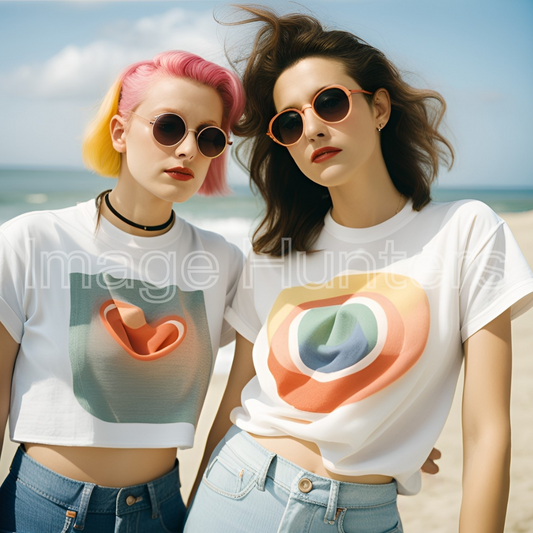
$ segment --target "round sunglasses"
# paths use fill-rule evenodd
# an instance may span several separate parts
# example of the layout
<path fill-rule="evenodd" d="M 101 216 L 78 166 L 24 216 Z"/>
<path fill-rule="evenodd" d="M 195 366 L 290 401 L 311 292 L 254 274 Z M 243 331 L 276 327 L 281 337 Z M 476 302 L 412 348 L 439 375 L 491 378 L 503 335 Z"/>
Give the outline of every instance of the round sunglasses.
<path fill-rule="evenodd" d="M 181 143 L 190 131 L 196 133 L 196 141 L 199 152 L 204 156 L 208 158 L 214 158 L 219 157 L 232 142 L 228 140 L 225 132 L 221 129 L 215 126 L 206 126 L 198 130 L 187 128 L 187 124 L 183 118 L 177 114 L 173 113 L 165 113 L 155 116 L 153 120 L 148 119 L 133 112 L 130 113 L 148 121 L 152 126 L 152 133 L 155 140 L 161 145 L 167 147 L 175 146 Z"/>
<path fill-rule="evenodd" d="M 304 110 L 311 107 L 316 116 L 326 123 L 339 123 L 345 119 L 350 115 L 352 107 L 351 95 L 357 93 L 374 94 L 364 90 L 351 90 L 339 85 L 333 85 L 321 89 L 314 97 L 311 103 L 303 106 L 301 110 L 293 108 L 286 109 L 277 114 L 271 119 L 267 134 L 272 140 L 281 145 L 286 147 L 294 145 L 302 138 L 304 131 Z"/>

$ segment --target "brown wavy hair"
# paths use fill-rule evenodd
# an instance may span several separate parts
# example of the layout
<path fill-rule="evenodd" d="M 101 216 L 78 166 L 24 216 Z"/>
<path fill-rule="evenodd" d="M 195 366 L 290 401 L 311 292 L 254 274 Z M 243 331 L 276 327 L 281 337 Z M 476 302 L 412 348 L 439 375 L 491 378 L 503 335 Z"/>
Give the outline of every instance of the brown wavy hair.
<path fill-rule="evenodd" d="M 254 252 L 280 256 L 291 250 L 310 252 L 322 228 L 325 215 L 332 205 L 328 189 L 311 181 L 299 169 L 286 148 L 274 143 L 266 134 L 270 120 L 276 113 L 273 97 L 274 84 L 284 71 L 304 58 L 313 57 L 329 58 L 341 62 L 350 76 L 364 89 L 373 93 L 382 87 L 389 92 L 391 100 L 391 115 L 386 127 L 381 133 L 381 148 L 388 172 L 397 190 L 405 196 L 412 199 L 414 210 L 420 210 L 431 200 L 430 187 L 437 175 L 440 163 L 453 164 L 453 148 L 446 138 L 438 131 L 446 108 L 444 98 L 435 91 L 414 88 L 404 81 L 399 71 L 383 53 L 348 31 L 326 30 L 317 19 L 309 15 L 297 13 L 280 16 L 273 9 L 254 5 L 240 5 L 235 7 L 246 12 L 244 19 L 228 24 L 233 25 L 261 23 L 249 55 L 231 60 L 239 71 L 239 63 L 244 62 L 242 77 L 246 95 L 246 103 L 243 117 L 234 132 L 245 139 L 237 150 L 239 161 L 249 169 L 252 187 L 258 190 L 266 203 L 264 216 L 253 236 Z M 364 95 L 369 106 L 373 105 L 371 96 Z"/>

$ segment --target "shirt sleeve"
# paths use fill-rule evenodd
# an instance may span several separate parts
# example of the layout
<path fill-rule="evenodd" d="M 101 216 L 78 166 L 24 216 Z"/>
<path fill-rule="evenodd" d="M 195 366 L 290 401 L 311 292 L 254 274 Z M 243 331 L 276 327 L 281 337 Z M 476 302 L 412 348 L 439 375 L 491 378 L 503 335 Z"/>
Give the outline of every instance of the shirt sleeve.
<path fill-rule="evenodd" d="M 508 225 L 485 205 L 477 221 L 483 229 L 483 234 L 478 240 L 475 228 L 470 231 L 474 236 L 469 239 L 469 247 L 464 256 L 460 292 L 461 334 L 463 342 L 506 310 L 511 307 L 511 319 L 516 318 L 533 306 L 533 274 Z"/>
<path fill-rule="evenodd" d="M 225 317 L 226 321 L 240 334 L 253 344 L 262 326 L 255 307 L 253 269 L 252 270 L 253 256 L 251 251 L 241 274 L 233 301 L 230 306 L 226 308 Z"/>
<path fill-rule="evenodd" d="M 7 239 L 0 229 L 0 320 L 9 333 L 16 342 L 20 344 L 22 338 L 25 320 L 24 301 L 24 293 L 25 263 Z"/>
<path fill-rule="evenodd" d="M 229 253 L 228 254 L 228 275 L 225 304 L 225 309 L 227 310 L 233 300 L 236 293 L 244 262 L 244 255 L 237 246 L 232 245 Z M 222 326 L 220 346 L 224 346 L 235 340 L 235 331 L 233 325 L 227 321 L 226 316 L 224 318 Z"/>

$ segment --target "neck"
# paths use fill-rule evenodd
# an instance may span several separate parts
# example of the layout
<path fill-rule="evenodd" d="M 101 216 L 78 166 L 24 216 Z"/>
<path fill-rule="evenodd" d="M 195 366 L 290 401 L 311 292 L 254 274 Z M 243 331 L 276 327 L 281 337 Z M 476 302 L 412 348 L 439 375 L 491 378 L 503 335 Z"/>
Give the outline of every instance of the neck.
<path fill-rule="evenodd" d="M 357 228 L 365 228 L 377 225 L 393 217 L 404 207 L 407 199 L 397 191 L 384 165 L 382 169 L 372 173 L 362 173 L 358 176 L 337 187 L 329 188 L 333 206 L 331 215 L 336 222 L 346 227 Z"/>
<path fill-rule="evenodd" d="M 115 215 L 107 205 L 104 200 L 101 205 L 101 215 L 118 228 L 127 233 L 132 235 L 145 237 L 161 235 L 169 231 L 173 224 L 171 224 L 159 230 L 153 231 L 149 231 L 142 229 L 151 227 L 163 225 L 168 221 L 172 214 L 172 202 L 166 201 L 154 196 L 144 189 L 140 190 L 134 187 L 126 187 L 119 177 L 117 185 L 109 194 L 108 198 L 114 210 L 129 221 L 142 226 L 141 228 L 133 226 Z"/>

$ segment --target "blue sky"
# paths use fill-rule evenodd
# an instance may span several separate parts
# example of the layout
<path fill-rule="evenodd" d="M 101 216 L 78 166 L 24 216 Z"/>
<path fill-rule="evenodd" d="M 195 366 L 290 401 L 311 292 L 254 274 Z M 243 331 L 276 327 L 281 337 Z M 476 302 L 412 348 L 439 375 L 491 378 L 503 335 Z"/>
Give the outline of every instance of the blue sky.
<path fill-rule="evenodd" d="M 436 89 L 444 95 L 448 104 L 447 124 L 457 153 L 457 164 L 450 173 L 442 172 L 439 186 L 533 186 L 533 167 L 530 156 L 533 144 L 533 0 L 386 0 L 306 1 L 305 5 L 271 0 L 262 3 L 278 8 L 283 12 L 308 9 L 327 25 L 351 31 L 385 52 L 401 69 L 409 72 L 413 84 Z M 148 58 L 165 49 L 186 49 L 218 62 L 224 62 L 223 44 L 226 33 L 231 44 L 248 37 L 239 29 L 227 30 L 213 22 L 213 9 L 225 9 L 226 3 L 214 1 L 114 2 L 73 0 L 61 2 L 35 1 L 0 2 L 0 166 L 81 167 L 80 142 L 84 127 L 94 112 L 96 104 L 121 68 L 134 61 Z M 232 167 L 233 182 L 245 181 L 245 176 Z"/>

